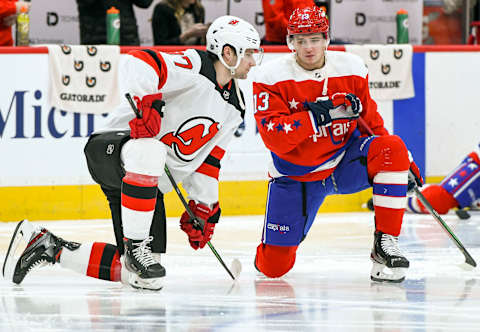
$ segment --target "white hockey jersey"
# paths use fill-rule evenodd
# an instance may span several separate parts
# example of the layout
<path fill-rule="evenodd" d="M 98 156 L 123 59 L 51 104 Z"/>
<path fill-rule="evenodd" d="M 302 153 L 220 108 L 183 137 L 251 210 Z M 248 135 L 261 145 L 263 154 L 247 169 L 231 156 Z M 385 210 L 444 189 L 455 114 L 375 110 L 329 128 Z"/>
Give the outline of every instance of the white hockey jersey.
<path fill-rule="evenodd" d="M 161 98 L 165 103 L 160 133 L 155 137 L 167 145 L 167 156 L 166 163 L 176 182 L 182 182 L 191 199 L 209 204 L 218 202 L 218 179 L 221 159 L 234 132 L 241 122 L 244 114 L 244 103 L 243 96 L 235 80 L 223 87 L 218 85 L 213 63 L 206 52 L 192 49 L 171 54 L 146 49 L 131 51 L 119 71 L 120 89 L 122 96 L 128 92 L 134 98 L 142 98 L 146 95 L 161 93 Z M 120 130 L 129 130 L 129 121 L 136 116 L 126 98 L 109 116 L 106 127 L 101 131 Z M 159 179 L 158 187 L 163 194 L 173 189 L 165 173 Z"/>

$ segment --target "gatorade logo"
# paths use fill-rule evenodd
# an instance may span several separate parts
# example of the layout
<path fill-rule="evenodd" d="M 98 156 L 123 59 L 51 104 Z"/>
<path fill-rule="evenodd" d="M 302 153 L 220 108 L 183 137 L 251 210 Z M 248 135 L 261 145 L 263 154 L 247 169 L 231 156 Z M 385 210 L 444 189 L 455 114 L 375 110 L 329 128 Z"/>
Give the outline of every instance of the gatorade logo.
<path fill-rule="evenodd" d="M 370 57 L 372 60 L 376 60 L 378 59 L 380 54 L 379 50 L 370 50 Z"/>
<path fill-rule="evenodd" d="M 94 77 L 90 77 L 86 76 L 86 85 L 91 88 L 95 86 L 96 84 L 96 78 Z"/>
<path fill-rule="evenodd" d="M 68 75 L 63 75 L 62 78 L 62 83 L 66 86 L 68 86 L 70 82 L 70 76 Z"/>
<path fill-rule="evenodd" d="M 91 56 L 95 56 L 97 53 L 97 48 L 94 46 L 87 46 L 87 53 Z"/>
<path fill-rule="evenodd" d="M 389 64 L 383 65 L 382 63 L 381 70 L 384 75 L 388 75 L 390 73 L 391 67 Z"/>
<path fill-rule="evenodd" d="M 82 71 L 84 67 L 84 62 L 80 60 L 81 61 L 74 60 L 74 69 L 78 72 Z"/>
<path fill-rule="evenodd" d="M 403 54 L 403 50 L 401 49 L 397 49 L 393 51 L 394 58 L 397 59 L 397 60 L 402 58 Z"/>
<path fill-rule="evenodd" d="M 119 18 L 114 20 L 113 19 L 112 26 L 116 29 L 120 29 L 120 20 Z"/>
<path fill-rule="evenodd" d="M 61 48 L 62 52 L 66 55 L 70 54 L 72 50 L 70 46 L 66 45 L 62 45 Z"/>
<path fill-rule="evenodd" d="M 105 62 L 100 61 L 100 70 L 104 72 L 106 72 L 110 71 L 111 67 L 111 63 L 109 61 L 105 61 Z"/>

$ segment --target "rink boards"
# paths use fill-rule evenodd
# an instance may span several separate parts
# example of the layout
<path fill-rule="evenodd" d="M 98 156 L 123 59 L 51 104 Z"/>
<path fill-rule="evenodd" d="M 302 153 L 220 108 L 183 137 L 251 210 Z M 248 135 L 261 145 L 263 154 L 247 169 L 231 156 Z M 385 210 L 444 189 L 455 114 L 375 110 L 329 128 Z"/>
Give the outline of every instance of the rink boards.
<path fill-rule="evenodd" d="M 82 150 L 91 132 L 100 127 L 106 118 L 102 115 L 81 114 L 59 109 L 48 104 L 48 55 L 45 47 L 38 48 L 0 49 L 0 97 L 0 221 L 16 220 L 27 217 L 32 220 L 108 218 L 109 214 L 106 202 L 97 186 L 93 184 L 87 169 Z M 480 73 L 480 47 L 424 47 L 414 47 L 413 70 L 415 97 L 405 100 L 379 102 L 379 108 L 388 129 L 402 137 L 413 154 L 416 161 L 430 182 L 437 181 L 458 163 L 480 140 L 480 121 L 477 98 Z M 242 82 L 247 103 L 246 130 L 240 138 L 234 138 L 222 163 L 220 190 L 220 200 L 224 215 L 263 214 L 266 200 L 266 166 L 268 154 L 256 130 L 253 115 L 250 81 Z M 369 190 L 356 195 L 330 197 L 320 211 L 361 211 L 361 206 L 370 196 Z M 170 193 L 165 196 L 168 216 L 178 216 L 183 210 L 174 194 Z M 269 48 L 264 61 L 280 56 L 287 49 Z"/>

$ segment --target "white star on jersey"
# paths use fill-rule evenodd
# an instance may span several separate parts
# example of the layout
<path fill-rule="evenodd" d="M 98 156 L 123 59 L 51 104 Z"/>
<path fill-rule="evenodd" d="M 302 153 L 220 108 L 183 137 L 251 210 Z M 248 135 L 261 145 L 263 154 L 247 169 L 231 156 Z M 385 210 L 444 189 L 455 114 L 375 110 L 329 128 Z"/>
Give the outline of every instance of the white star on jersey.
<path fill-rule="evenodd" d="M 458 185 L 458 180 L 456 178 L 452 178 L 448 183 L 451 187 L 456 187 L 454 186 Z"/>
<path fill-rule="evenodd" d="M 291 124 L 289 124 L 285 123 L 284 126 L 285 133 L 288 134 L 289 131 L 293 131 L 292 127 L 291 129 Z"/>
<path fill-rule="evenodd" d="M 270 131 L 274 129 L 274 127 L 275 123 L 271 121 L 267 124 L 267 131 Z"/>
<path fill-rule="evenodd" d="M 294 98 L 291 99 L 293 100 L 288 102 L 290 105 L 291 110 L 293 108 L 297 109 L 297 106 L 299 102 L 296 102 Z"/>
<path fill-rule="evenodd" d="M 478 166 L 476 164 L 472 163 L 470 163 L 467 167 L 471 169 L 472 170 L 476 169 Z"/>

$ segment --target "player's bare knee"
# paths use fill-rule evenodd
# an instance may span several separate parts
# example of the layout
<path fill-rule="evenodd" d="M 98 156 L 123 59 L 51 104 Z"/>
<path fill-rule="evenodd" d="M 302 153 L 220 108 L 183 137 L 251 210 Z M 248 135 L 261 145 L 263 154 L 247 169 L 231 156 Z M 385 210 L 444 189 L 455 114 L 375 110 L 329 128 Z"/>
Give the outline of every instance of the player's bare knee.
<path fill-rule="evenodd" d="M 154 176 L 159 176 L 163 175 L 166 158 L 166 149 L 163 143 L 154 138 L 141 138 L 137 139 L 132 139 L 125 143 L 121 152 L 121 157 L 125 171 L 140 174 Z"/>
<path fill-rule="evenodd" d="M 264 244 L 260 244 L 257 248 L 257 252 L 255 260 L 255 264 L 258 270 L 268 277 L 273 278 L 278 278 L 284 275 L 291 270 L 295 262 L 297 246 L 286 247 Z"/>

